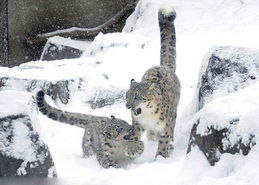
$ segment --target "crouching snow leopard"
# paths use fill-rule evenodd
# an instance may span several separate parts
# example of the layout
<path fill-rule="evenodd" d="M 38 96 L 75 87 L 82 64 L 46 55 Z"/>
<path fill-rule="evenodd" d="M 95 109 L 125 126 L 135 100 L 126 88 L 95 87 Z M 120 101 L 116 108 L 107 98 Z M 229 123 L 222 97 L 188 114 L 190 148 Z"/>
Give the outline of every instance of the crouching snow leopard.
<path fill-rule="evenodd" d="M 83 153 L 85 157 L 95 154 L 99 163 L 104 167 L 107 168 L 111 166 L 117 168 L 126 166 L 130 162 L 137 157 L 143 152 L 144 146 L 142 141 L 134 141 L 130 139 L 132 132 L 132 126 L 125 121 L 118 119 L 113 116 L 110 118 L 70 112 L 60 110 L 53 107 L 48 104 L 44 98 L 45 95 L 43 91 L 39 91 L 36 95 L 37 106 L 42 113 L 47 116 L 51 119 L 79 127 L 84 128 L 85 130 L 82 143 Z"/>
<path fill-rule="evenodd" d="M 158 148 L 156 156 L 160 155 L 164 157 L 169 157 L 172 145 L 171 147 L 170 141 L 173 140 L 175 123 L 176 121 L 177 108 L 180 96 L 180 83 L 178 78 L 175 73 L 176 67 L 176 38 L 174 25 L 174 21 L 176 14 L 173 8 L 169 6 L 170 7 L 160 8 L 158 15 L 161 41 L 160 62 L 160 66 L 151 67 L 143 76 L 141 82 L 136 82 L 133 78 L 131 81 L 130 88 L 126 94 L 126 107 L 131 110 L 132 117 L 135 135 L 135 139 L 139 140 L 141 135 L 144 130 L 147 130 L 147 138 L 153 140 L 158 140 Z"/>

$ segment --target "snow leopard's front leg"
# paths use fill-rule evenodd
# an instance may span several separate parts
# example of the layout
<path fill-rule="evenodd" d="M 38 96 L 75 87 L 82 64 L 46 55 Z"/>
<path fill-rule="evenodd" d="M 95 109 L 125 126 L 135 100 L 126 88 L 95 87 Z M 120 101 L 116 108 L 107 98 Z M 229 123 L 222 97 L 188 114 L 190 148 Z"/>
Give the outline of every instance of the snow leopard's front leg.
<path fill-rule="evenodd" d="M 136 120 L 133 119 L 132 123 L 133 127 L 133 132 L 134 132 L 132 136 L 132 139 L 136 141 L 139 141 L 144 131 L 144 130 L 143 126 L 139 124 Z"/>

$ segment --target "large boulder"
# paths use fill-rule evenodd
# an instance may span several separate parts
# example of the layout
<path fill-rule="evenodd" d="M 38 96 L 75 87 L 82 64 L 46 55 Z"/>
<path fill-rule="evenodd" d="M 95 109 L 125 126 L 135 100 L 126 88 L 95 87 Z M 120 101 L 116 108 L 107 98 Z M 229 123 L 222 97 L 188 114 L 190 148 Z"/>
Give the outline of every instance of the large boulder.
<path fill-rule="evenodd" d="M 232 93 L 249 86 L 254 83 L 257 79 L 259 68 L 259 50 L 257 49 L 244 48 L 240 47 L 222 46 L 224 47 L 216 47 L 212 49 L 207 55 L 204 60 L 201 68 L 198 87 L 198 100 L 197 104 L 196 111 L 200 110 L 205 104 L 214 100 L 219 97 Z"/>
<path fill-rule="evenodd" d="M 211 165 L 214 165 L 220 158 L 222 154 L 227 153 L 235 154 L 240 153 L 247 155 L 251 149 L 256 143 L 256 135 L 258 131 L 254 122 L 256 113 L 253 111 L 258 110 L 259 106 L 258 98 L 256 94 L 259 84 L 257 83 L 259 67 L 259 51 L 254 49 L 234 47 L 217 47 L 212 49 L 204 60 L 202 65 L 199 82 L 196 94 L 195 107 L 197 113 L 192 120 L 194 123 L 191 132 L 187 154 L 191 151 L 193 147 L 198 147 L 204 154 Z M 254 130 L 250 128 L 256 128 Z"/>
<path fill-rule="evenodd" d="M 56 176 L 56 171 L 51 155 L 47 146 L 41 138 L 40 131 L 37 118 L 38 114 L 35 102 L 33 98 L 31 93 L 22 92 L 14 91 L 2 91 L 0 94 L 0 176 L 3 177 L 33 176 L 42 177 L 52 177 Z"/>

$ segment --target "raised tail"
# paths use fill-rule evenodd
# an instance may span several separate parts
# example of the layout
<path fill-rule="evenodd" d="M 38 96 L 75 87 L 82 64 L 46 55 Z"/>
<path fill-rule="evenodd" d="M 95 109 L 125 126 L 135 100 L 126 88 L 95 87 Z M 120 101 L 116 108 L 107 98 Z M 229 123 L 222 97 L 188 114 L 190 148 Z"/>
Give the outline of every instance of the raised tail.
<path fill-rule="evenodd" d="M 176 68 L 176 35 L 175 30 L 174 21 L 176 17 L 176 13 L 173 7 L 172 7 L 168 5 L 164 6 L 159 9 L 158 17 L 159 23 L 161 42 L 161 48 L 160 55 L 161 53 L 160 60 L 160 65 L 162 66 L 166 66 L 170 68 L 175 72 Z"/>
<path fill-rule="evenodd" d="M 85 114 L 75 113 L 64 111 L 51 106 L 46 102 L 45 97 L 44 99 L 45 94 L 43 91 L 39 91 L 36 95 L 37 106 L 38 106 L 40 112 L 49 117 L 50 119 L 58 121 L 72 125 L 79 126 L 77 127 L 85 128 L 88 124 L 95 123 L 99 120 L 97 119 L 101 119 L 101 117 L 94 116 Z"/>

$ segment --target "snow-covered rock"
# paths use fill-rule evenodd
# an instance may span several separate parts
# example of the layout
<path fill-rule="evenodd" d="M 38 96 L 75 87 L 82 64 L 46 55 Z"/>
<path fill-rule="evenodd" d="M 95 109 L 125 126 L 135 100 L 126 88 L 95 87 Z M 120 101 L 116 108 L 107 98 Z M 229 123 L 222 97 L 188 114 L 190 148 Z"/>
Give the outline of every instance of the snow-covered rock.
<path fill-rule="evenodd" d="M 91 97 L 86 103 L 90 104 L 90 106 L 92 109 L 101 108 L 106 106 L 115 104 L 116 103 L 121 103 L 125 101 L 126 99 L 126 90 L 118 89 L 114 89 L 114 88 L 112 89 L 104 89 L 96 90 L 94 96 Z"/>
<path fill-rule="evenodd" d="M 82 55 L 84 48 L 85 50 L 86 44 L 87 42 L 78 41 L 60 37 L 56 36 L 57 37 L 52 37 L 49 39 L 48 40 L 44 47 L 40 60 L 48 60 L 46 61 L 54 60 L 67 59 L 74 58 L 78 58 Z"/>
<path fill-rule="evenodd" d="M 99 34 L 93 42 L 85 42 L 72 40 L 59 37 L 54 37 L 48 40 L 53 43 L 62 50 L 62 46 L 66 46 L 84 51 L 81 58 L 73 59 L 67 59 L 51 61 L 38 61 L 25 63 L 13 68 L 8 68 L 0 67 L 0 90 L 15 90 L 32 92 L 36 89 L 41 89 L 53 99 L 56 103 L 57 101 L 66 104 L 72 99 L 74 94 L 79 92 L 83 97 L 79 100 L 83 103 L 89 104 L 93 108 L 98 108 L 120 102 L 125 101 L 125 91 L 128 87 L 132 78 L 139 79 L 146 69 L 151 65 L 148 59 L 151 55 L 147 52 L 143 56 L 143 50 L 151 47 L 148 43 L 148 39 L 142 36 L 134 35 L 127 33 L 116 33 L 112 34 Z M 134 68 L 139 65 L 140 60 L 145 60 L 143 67 Z M 48 50 L 48 46 L 44 49 Z M 132 72 L 133 67 L 135 72 Z"/>
<path fill-rule="evenodd" d="M 191 151 L 193 147 L 197 146 L 204 154 L 212 166 L 218 161 L 223 153 L 232 153 L 230 154 L 241 153 L 246 156 L 256 143 L 259 129 L 254 120 L 258 120 L 255 116 L 259 106 L 258 98 L 256 94 L 258 91 L 259 83 L 257 82 L 259 67 L 259 50 L 246 48 L 234 47 L 216 47 L 211 50 L 203 62 L 201 70 L 198 88 L 196 94 L 196 111 L 198 111 L 192 120 L 194 124 L 191 131 L 191 134 L 187 154 Z"/>
<path fill-rule="evenodd" d="M 214 100 L 207 104 L 197 113 L 193 119 L 194 125 L 192 130 L 188 152 L 190 152 L 193 146 L 198 146 L 205 155 L 210 163 L 212 165 L 219 160 L 221 155 L 224 153 L 232 153 L 230 154 L 240 153 L 247 155 L 253 146 L 258 143 L 259 135 L 259 128 L 258 121 L 259 117 L 258 113 L 259 107 L 259 97 L 258 93 L 259 87 L 259 82 L 256 83 L 246 88 Z"/>
<path fill-rule="evenodd" d="M 239 90 L 247 87 L 252 84 L 256 81 L 258 77 L 259 65 L 259 50 L 247 48 L 226 46 L 212 48 L 205 58 L 202 65 L 200 73 L 198 88 L 198 101 L 196 111 L 200 110 L 205 104 L 212 101 L 217 98 Z"/>
<path fill-rule="evenodd" d="M 51 177 L 56 176 L 56 170 L 50 153 L 48 147 L 41 138 L 40 131 L 38 124 L 37 116 L 38 116 L 36 105 L 31 93 L 14 91 L 1 91 L 0 94 L 0 176 L 14 177 L 21 176 L 32 176 Z"/>
<path fill-rule="evenodd" d="M 237 129 L 235 124 L 239 124 L 239 119 L 234 119 L 230 121 L 223 120 L 229 125 L 222 128 L 218 128 L 214 125 L 207 128 L 208 123 L 202 119 L 203 122 L 201 124 L 201 118 L 198 118 L 191 130 L 191 135 L 190 142 L 188 148 L 187 153 L 191 152 L 192 147 L 198 146 L 203 153 L 206 157 L 208 161 L 211 165 L 215 165 L 215 163 L 219 161 L 222 154 L 227 153 L 233 154 L 240 153 L 246 156 L 250 152 L 251 148 L 256 144 L 255 138 L 255 134 L 243 133 L 247 135 L 245 137 L 241 135 L 236 131 Z M 206 128 L 206 130 L 200 133 L 198 131 L 201 127 L 206 127 Z M 209 114 L 213 114 L 212 112 Z M 204 114 L 203 117 L 204 119 Z M 212 115 L 207 115 L 210 116 Z"/>
<path fill-rule="evenodd" d="M 44 90 L 47 94 L 51 96 L 53 100 L 58 100 L 64 104 L 67 104 L 69 100 L 72 89 L 75 90 L 74 87 L 78 87 L 79 83 L 80 83 L 80 79 L 63 80 L 53 81 L 34 79 L 27 79 L 12 77 L 0 77 L 0 90 L 10 90 L 25 91 L 32 92 L 36 89 L 40 89 Z"/>
<path fill-rule="evenodd" d="M 87 60 L 83 58 L 75 60 L 71 59 L 52 61 L 41 61 L 26 63 L 14 68 L 10 68 L 0 67 L 0 91 L 7 90 L 12 90 L 34 92 L 38 90 L 42 90 L 53 99 L 56 103 L 60 102 L 66 105 L 73 97 L 78 98 L 73 94 L 78 93 L 82 95 L 80 101 L 84 104 L 90 105 L 93 109 L 102 107 L 125 101 L 125 96 L 126 92 L 125 88 L 116 86 L 111 82 L 110 75 L 100 71 L 100 67 L 103 68 L 101 60 L 96 60 L 93 58 Z M 89 70 L 87 73 L 84 71 Z"/>

